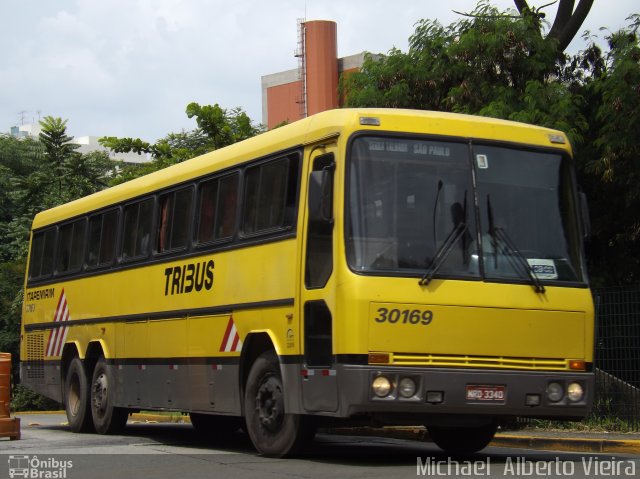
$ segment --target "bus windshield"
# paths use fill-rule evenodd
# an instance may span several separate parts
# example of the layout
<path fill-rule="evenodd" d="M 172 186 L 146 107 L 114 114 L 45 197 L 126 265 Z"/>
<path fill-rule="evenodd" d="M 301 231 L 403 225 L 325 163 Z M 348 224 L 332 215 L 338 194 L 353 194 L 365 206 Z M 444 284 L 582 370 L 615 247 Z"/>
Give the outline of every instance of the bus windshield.
<path fill-rule="evenodd" d="M 352 141 L 348 166 L 347 218 L 346 229 L 348 262 L 353 271 L 373 274 L 470 279 L 525 282 L 583 282 L 579 231 L 576 219 L 571 170 L 568 160 L 559 154 L 456 142 L 382 137 L 359 137 Z M 472 168 L 476 169 L 476 186 L 474 190 Z"/>
<path fill-rule="evenodd" d="M 480 225 L 485 276 L 490 279 L 523 278 L 523 270 L 514 259 L 517 255 L 525 258 L 532 271 L 539 280 L 566 281 L 572 282 L 583 281 L 580 250 L 581 241 L 579 233 L 569 160 L 559 154 L 535 152 L 495 146 L 474 146 L 479 208 L 481 221 Z"/>

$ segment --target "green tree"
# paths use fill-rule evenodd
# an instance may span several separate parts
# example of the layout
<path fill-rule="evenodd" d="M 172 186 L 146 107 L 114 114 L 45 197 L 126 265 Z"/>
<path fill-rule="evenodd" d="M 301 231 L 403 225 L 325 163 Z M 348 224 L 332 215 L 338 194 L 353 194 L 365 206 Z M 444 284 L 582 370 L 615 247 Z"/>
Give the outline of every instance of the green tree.
<path fill-rule="evenodd" d="M 137 138 L 128 138 L 106 137 L 100 139 L 101 144 L 117 152 L 133 152 L 143 155 L 151 155 L 152 162 L 139 165 L 128 165 L 124 167 L 118 177 L 113 180 L 112 184 L 124 182 L 203 154 L 232 144 L 254 136 L 264 130 L 262 126 L 254 124 L 245 112 L 240 107 L 229 110 L 221 108 L 218 104 L 203 106 L 193 102 L 186 107 L 186 113 L 189 118 L 195 118 L 197 126 L 194 130 L 177 133 L 171 133 L 153 144 Z"/>
<path fill-rule="evenodd" d="M 64 197 L 63 192 L 63 186 L 64 164 L 77 154 L 75 150 L 80 146 L 72 143 L 73 138 L 67 135 L 66 130 L 67 120 L 63 120 L 58 117 L 46 116 L 40 123 L 42 130 L 39 137 L 45 149 L 45 157 L 52 169 L 53 174 L 52 176 L 58 187 L 57 193 L 58 201 L 62 202 Z"/>
<path fill-rule="evenodd" d="M 20 322 L 22 307 L 24 277 L 30 228 L 34 215 L 39 212 L 104 188 L 110 178 L 116 174 L 116 166 L 105 153 L 97 152 L 81 155 L 74 150 L 78 147 L 70 143 L 72 138 L 66 134 L 66 121 L 52 117 L 46 117 L 42 123 L 43 130 L 38 140 L 0 135 L 0 350 L 14 354 L 14 372 L 17 380 L 17 366 L 19 359 Z M 20 404 L 41 404 L 40 400 L 28 394 L 20 394 Z"/>
<path fill-rule="evenodd" d="M 25 263 L 30 225 L 34 214 L 46 204 L 46 189 L 51 182 L 44 161 L 44 147 L 40 142 L 29 138 L 19 139 L 0 134 L 0 351 L 9 352 L 14 356 L 14 375 L 17 380 L 17 361 L 19 357 L 20 320 L 21 314 Z"/>
<path fill-rule="evenodd" d="M 15 261 L 0 263 L 0 313 L 0 351 L 11 353 L 14 358 L 19 358 L 20 321 L 21 317 L 22 295 L 22 286 L 24 279 L 24 260 Z"/>
<path fill-rule="evenodd" d="M 480 2 L 474 11 L 466 17 L 446 27 L 433 20 L 421 20 L 409 40 L 409 50 L 405 53 L 397 49 L 391 50 L 388 55 L 367 57 L 360 72 L 354 73 L 341 81 L 342 92 L 346 97 L 348 106 L 371 106 L 413 108 L 476 114 L 528 122 L 565 130 L 574 141 L 580 141 L 585 122 L 581 114 L 581 98 L 569 93 L 567 85 L 559 81 L 566 59 L 558 56 L 557 42 L 543 38 L 540 32 L 539 16 L 528 14 L 518 16 L 499 11 L 488 3 Z"/>
<path fill-rule="evenodd" d="M 591 273 L 598 285 L 627 284 L 638 283 L 640 279 L 640 161 L 640 55 L 640 45 L 638 35 L 640 16 L 632 14 L 630 26 L 606 36 L 609 49 L 604 55 L 597 46 L 593 44 L 573 60 L 580 69 L 576 75 L 578 86 L 573 88 L 585 98 L 584 114 L 588 119 L 589 128 L 584 136 L 590 140 L 577 148 L 576 157 L 579 162 L 580 181 L 589 195 L 593 234 L 588 244 L 588 255 Z"/>
<path fill-rule="evenodd" d="M 218 149 L 249 138 L 261 132 L 262 128 L 253 125 L 248 115 L 240 108 L 236 108 L 229 110 L 221 108 L 218 104 L 201 106 L 197 103 L 193 102 L 186 107 L 186 113 L 189 118 L 195 117 L 199 129 L 208 137 L 211 150 Z"/>
<path fill-rule="evenodd" d="M 547 15 L 541 10 L 555 3 L 558 5 L 554 21 L 545 39 L 554 45 L 560 55 L 568 46 L 578 32 L 590 11 L 593 4 L 594 0 L 580 0 L 575 7 L 575 0 L 561 0 L 559 2 L 553 2 L 537 9 L 531 8 L 526 0 L 513 0 L 520 14 L 525 15 L 530 14 L 538 19 L 539 30 L 541 37 L 543 36 L 542 21 Z"/>
<path fill-rule="evenodd" d="M 50 207 L 82 197 L 107 187 L 110 179 L 116 175 L 118 164 L 109 159 L 108 153 L 96 151 L 82 154 L 76 151 L 79 147 L 66 132 L 67 121 L 57 117 L 47 116 L 40 123 L 42 131 L 38 137 L 44 148 L 44 164 L 49 167 L 45 170 L 39 168 L 34 174 L 43 175 L 52 183 L 43 189 L 48 195 L 44 206 Z M 38 178 L 25 178 L 23 192 L 29 191 L 38 181 L 28 181 L 40 179 Z"/>
<path fill-rule="evenodd" d="M 44 164 L 44 148 L 40 142 L 29 138 L 19 139 L 4 135 L 0 136 L 0 262 L 10 261 L 24 257 L 30 224 L 34 214 L 47 206 L 47 190 L 51 182 L 51 175 Z"/>
<path fill-rule="evenodd" d="M 108 187 L 110 180 L 117 176 L 121 163 L 112 160 L 107 152 L 101 151 L 94 151 L 84 154 L 70 156 L 64 164 L 62 175 L 62 179 L 66 189 L 67 196 L 72 199 L 83 197 Z"/>

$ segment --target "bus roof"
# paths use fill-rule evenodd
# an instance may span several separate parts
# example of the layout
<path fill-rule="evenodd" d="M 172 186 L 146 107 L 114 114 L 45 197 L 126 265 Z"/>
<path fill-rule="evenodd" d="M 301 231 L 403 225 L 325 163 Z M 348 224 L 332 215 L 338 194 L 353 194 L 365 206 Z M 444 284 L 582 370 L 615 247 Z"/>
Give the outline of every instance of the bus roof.
<path fill-rule="evenodd" d="M 364 130 L 386 132 L 406 132 L 489 140 L 505 141 L 536 146 L 560 148 L 570 153 L 570 145 L 564 134 L 556 130 L 510 121 L 462 114 L 417 110 L 360 108 L 362 109 L 339 109 L 323 112 L 215 151 L 200 156 L 130 181 L 39 213 L 35 216 L 32 228 L 36 229 L 116 204 L 224 169 L 240 163 L 299 146 L 314 143 L 330 137 L 344 133 L 348 137 L 353 131 Z M 378 118 L 380 126 L 361 125 L 360 117 Z"/>

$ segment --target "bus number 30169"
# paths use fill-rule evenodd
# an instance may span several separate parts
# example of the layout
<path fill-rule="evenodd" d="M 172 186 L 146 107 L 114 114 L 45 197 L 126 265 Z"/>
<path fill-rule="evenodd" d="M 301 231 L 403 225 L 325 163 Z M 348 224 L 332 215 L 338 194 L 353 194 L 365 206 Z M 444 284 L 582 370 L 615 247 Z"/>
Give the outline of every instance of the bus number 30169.
<path fill-rule="evenodd" d="M 407 309 L 390 309 L 382 307 L 377 309 L 378 316 L 375 317 L 375 321 L 381 323 L 387 322 L 393 324 L 397 323 L 429 325 L 433 319 L 433 312 L 429 310 Z"/>

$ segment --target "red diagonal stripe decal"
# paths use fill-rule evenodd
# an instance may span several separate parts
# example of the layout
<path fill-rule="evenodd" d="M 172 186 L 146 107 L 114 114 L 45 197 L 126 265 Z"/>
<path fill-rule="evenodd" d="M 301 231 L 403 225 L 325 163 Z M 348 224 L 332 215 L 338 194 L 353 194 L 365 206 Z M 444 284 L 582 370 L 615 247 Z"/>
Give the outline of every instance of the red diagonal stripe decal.
<path fill-rule="evenodd" d="M 227 326 L 221 345 L 219 350 L 222 352 L 225 351 L 227 342 L 229 338 L 231 331 L 233 327 L 233 318 L 231 317 L 230 316 Z"/>
<path fill-rule="evenodd" d="M 49 337 L 46 350 L 48 356 L 53 356 L 52 346 L 57 342 L 59 335 L 59 329 L 55 327 L 52 331 Z M 54 315 L 53 322 L 58 322 L 60 319 L 60 314 L 61 306 L 63 303 L 63 298 L 65 298 L 64 292 L 64 288 L 63 288 L 60 295 L 56 309 Z M 66 305 L 66 298 L 64 302 Z"/>

